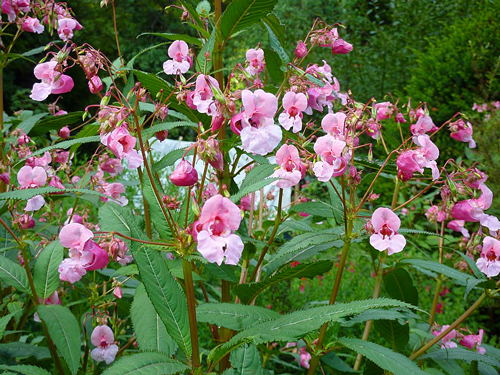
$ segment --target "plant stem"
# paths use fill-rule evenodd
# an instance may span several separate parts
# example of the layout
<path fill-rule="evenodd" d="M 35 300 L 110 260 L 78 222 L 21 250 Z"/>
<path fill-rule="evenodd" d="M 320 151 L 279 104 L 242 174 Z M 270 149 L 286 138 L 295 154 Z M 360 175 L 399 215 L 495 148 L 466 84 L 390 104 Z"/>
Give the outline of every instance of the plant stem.
<path fill-rule="evenodd" d="M 442 280 L 441 275 L 439 275 L 437 281 L 435 292 L 432 305 L 430 315 L 429 322 L 430 328 L 433 325 L 435 318 L 439 296 L 440 290 L 441 292 Z"/>
<path fill-rule="evenodd" d="M 192 353 L 192 363 L 193 371 L 200 367 L 200 362 L 199 345 L 197 324 L 196 313 L 196 302 L 194 292 L 194 287 L 192 273 L 192 267 L 190 262 L 182 258 L 182 263 L 184 278 L 186 293 L 188 308 L 189 321 L 191 341 Z"/>
<path fill-rule="evenodd" d="M 230 282 L 226 280 L 222 280 L 221 301 L 223 303 L 230 302 L 231 297 L 230 292 L 230 286 L 231 288 Z M 222 374 L 225 370 L 229 368 L 230 364 L 229 359 L 229 355 L 225 355 L 221 360 L 219 364 L 219 373 Z M 229 328 L 221 327 L 220 331 L 220 335 L 221 341 L 225 342 L 229 340 L 231 336 L 232 332 Z"/>
<path fill-rule="evenodd" d="M 345 266 L 351 243 L 351 238 L 353 227 L 353 220 L 348 218 L 347 223 L 347 230 L 345 234 L 344 243 L 342 250 L 338 268 L 334 284 L 330 298 L 329 305 L 333 305 L 336 300 L 340 286 L 340 284 Z M 315 348 L 317 353 L 322 348 L 327 330 L 328 326 L 328 322 L 321 327 L 317 343 Z M 316 354 L 311 358 L 310 367 L 307 373 L 309 375 L 315 374 L 317 367 L 319 363 L 320 355 Z"/>
<path fill-rule="evenodd" d="M 119 57 L 122 68 L 124 65 L 124 61 L 121 53 L 119 41 L 118 36 L 117 24 L 116 17 L 116 13 L 114 0 L 112 0 L 113 20 L 114 29 L 115 37 L 116 44 Z"/>

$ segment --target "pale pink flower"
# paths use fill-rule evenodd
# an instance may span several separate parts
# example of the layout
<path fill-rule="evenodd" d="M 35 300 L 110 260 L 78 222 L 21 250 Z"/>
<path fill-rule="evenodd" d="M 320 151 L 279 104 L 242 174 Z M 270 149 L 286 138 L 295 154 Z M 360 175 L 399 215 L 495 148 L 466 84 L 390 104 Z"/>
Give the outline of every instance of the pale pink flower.
<path fill-rule="evenodd" d="M 374 212 L 371 219 L 371 223 L 373 227 L 374 232 L 370 237 L 370 244 L 379 251 L 388 250 L 388 256 L 402 251 L 406 244 L 406 240 L 404 236 L 397 233 L 401 224 L 400 218 L 391 210 L 383 207 L 379 207 Z"/>
<path fill-rule="evenodd" d="M 347 165 L 349 158 L 349 152 L 345 152 L 346 142 L 335 138 L 329 135 L 324 135 L 326 136 L 319 137 L 314 145 L 314 149 L 316 153 L 321 159 L 321 161 L 315 163 L 313 167 L 313 171 L 318 180 L 324 182 L 329 181 L 332 177 L 336 177 L 344 174 L 347 169 Z"/>
<path fill-rule="evenodd" d="M 101 137 L 101 143 L 107 146 L 112 151 L 114 155 L 120 159 L 127 158 L 129 169 L 134 169 L 140 166 L 143 162 L 143 157 L 134 148 L 136 144 L 136 138 L 130 135 L 125 125 L 122 125 L 111 132 Z"/>
<path fill-rule="evenodd" d="M 468 231 L 465 227 L 465 221 L 463 220 L 452 220 L 447 224 L 447 228 L 448 228 L 454 231 L 459 232 L 465 237 L 469 239 L 470 235 Z"/>
<path fill-rule="evenodd" d="M 30 0 L 2 0 L 2 13 L 8 14 L 8 21 L 11 22 L 15 21 L 17 15 L 21 12 L 27 13 L 30 9 Z"/>
<path fill-rule="evenodd" d="M 119 159 L 112 158 L 108 158 L 100 164 L 100 168 L 104 171 L 109 173 L 111 176 L 115 176 L 123 171 L 123 167 L 121 164 L 121 160 Z"/>
<path fill-rule="evenodd" d="M 66 93 L 72 90 L 74 86 L 73 79 L 69 76 L 55 71 L 57 64 L 55 60 L 39 64 L 34 68 L 34 76 L 42 82 L 34 84 L 30 98 L 37 101 L 43 101 L 51 94 L 59 94 Z"/>
<path fill-rule="evenodd" d="M 176 167 L 174 171 L 169 178 L 172 183 L 177 186 L 193 186 L 198 180 L 198 174 L 196 170 L 189 162 L 184 159 L 183 158 L 179 164 Z"/>
<path fill-rule="evenodd" d="M 451 138 L 459 141 L 468 143 L 469 148 L 476 148 L 476 143 L 472 137 L 473 131 L 472 125 L 469 121 L 466 124 L 464 120 L 460 119 L 460 120 L 454 122 L 449 125 L 450 130 L 451 134 L 450 133 Z"/>
<path fill-rule="evenodd" d="M 197 76 L 195 88 L 192 99 L 193 105 L 197 107 L 198 112 L 202 113 L 206 113 L 209 115 L 216 114 L 216 108 L 214 98 L 213 100 L 214 95 L 211 87 L 219 88 L 219 83 L 212 77 L 201 74 Z"/>
<path fill-rule="evenodd" d="M 464 336 L 460 342 L 460 345 L 462 345 L 470 349 L 474 349 L 475 346 L 477 352 L 483 355 L 487 352 L 485 348 L 481 346 L 483 338 L 484 333 L 484 329 L 480 329 L 478 334 L 476 335 L 473 334 Z"/>
<path fill-rule="evenodd" d="M 299 348 L 300 361 L 300 365 L 303 367 L 308 369 L 310 367 L 310 363 L 309 363 L 311 359 L 312 358 L 310 353 L 308 353 L 305 346 Z"/>
<path fill-rule="evenodd" d="M 61 164 L 65 164 L 68 162 L 69 156 L 69 151 L 64 151 L 60 150 L 62 151 L 57 151 L 54 160 L 55 162 Z"/>
<path fill-rule="evenodd" d="M 441 339 L 440 343 L 440 347 L 443 349 L 456 348 L 457 344 L 451 339 L 455 339 L 457 336 L 457 331 L 454 329 L 451 331 Z M 431 333 L 435 336 L 438 336 L 443 332 L 449 328 L 449 325 L 445 325 L 438 331 L 434 331 Z"/>
<path fill-rule="evenodd" d="M 435 161 L 439 156 L 439 150 L 435 144 L 430 139 L 429 135 L 420 135 L 414 137 L 413 140 L 417 146 L 421 147 L 416 150 L 408 150 L 399 155 L 396 162 L 398 169 L 398 175 L 404 182 L 412 178 L 414 172 L 418 171 L 418 172 L 423 173 L 425 168 L 431 168 L 433 180 L 439 179 L 439 170 Z"/>
<path fill-rule="evenodd" d="M 101 91 L 103 87 L 103 83 L 99 76 L 96 75 L 92 77 L 88 83 L 88 85 L 89 89 L 92 94 L 96 94 Z"/>
<path fill-rule="evenodd" d="M 165 73 L 169 75 L 179 74 L 183 74 L 187 72 L 190 67 L 189 54 L 189 50 L 188 46 L 186 42 L 179 40 L 177 40 L 172 43 L 168 49 L 168 54 L 171 59 L 164 62 L 163 67 Z"/>
<path fill-rule="evenodd" d="M 440 210 L 438 206 L 434 205 L 429 208 L 425 214 L 425 215 L 429 221 L 434 222 L 440 222 L 444 221 L 446 217 L 446 213 Z"/>
<path fill-rule="evenodd" d="M 46 184 L 47 180 L 47 174 L 44 168 L 37 166 L 33 168 L 29 166 L 23 166 L 18 172 L 17 179 L 22 189 L 27 188 L 35 188 L 40 187 Z"/>
<path fill-rule="evenodd" d="M 27 32 L 40 34 L 44 32 L 44 27 L 37 18 L 27 17 L 23 23 L 22 25 L 22 29 Z"/>
<path fill-rule="evenodd" d="M 331 84 L 332 83 L 332 79 L 335 79 L 336 81 L 333 87 L 331 88 L 335 91 L 339 91 L 340 89 L 338 82 L 332 75 L 332 70 L 329 64 L 324 60 L 322 60 L 323 62 L 323 66 L 320 66 L 316 64 L 313 64 L 306 68 L 306 73 L 313 75 L 315 77 L 324 80 L 325 78 L 327 82 Z"/>
<path fill-rule="evenodd" d="M 112 197 L 113 198 L 117 201 L 118 201 L 121 206 L 126 206 L 128 203 L 128 199 L 124 196 L 121 195 L 125 193 L 125 186 L 121 183 L 116 182 L 114 183 L 106 184 L 104 188 L 105 194 Z M 105 200 L 103 201 L 107 201 L 106 197 Z M 103 198 L 102 196 L 101 199 Z"/>
<path fill-rule="evenodd" d="M 74 35 L 74 30 L 78 30 L 82 28 L 80 24 L 74 19 L 70 18 L 62 18 L 58 20 L 58 34 L 60 38 L 64 41 L 67 41 L 71 39 Z"/>
<path fill-rule="evenodd" d="M 393 113 L 393 105 L 389 102 L 380 102 L 382 103 L 377 103 L 373 106 L 376 111 L 376 120 L 379 121 L 391 118 Z"/>
<path fill-rule="evenodd" d="M 282 104 L 283 104 L 284 111 L 279 116 L 279 122 L 286 130 L 290 130 L 292 127 L 294 133 L 301 131 L 302 127 L 302 119 L 303 115 L 302 112 L 306 110 L 307 106 L 307 97 L 302 93 L 296 93 L 289 91 L 284 95 Z"/>
<path fill-rule="evenodd" d="M 476 189 L 488 179 L 488 176 L 477 168 L 473 168 L 473 169 L 469 171 L 469 173 L 464 181 L 465 185 L 471 188 L 472 188 Z"/>
<path fill-rule="evenodd" d="M 36 195 L 28 200 L 25 209 L 24 209 L 26 212 L 37 211 L 44 206 L 46 202 L 45 202 L 44 198 L 40 195 Z"/>
<path fill-rule="evenodd" d="M 426 115 L 419 117 L 416 123 L 410 126 L 410 129 L 413 135 L 423 135 L 430 132 L 434 132 L 439 129 L 434 125 L 434 124 L 430 116 Z"/>
<path fill-rule="evenodd" d="M 58 268 L 60 275 L 60 280 L 69 282 L 73 284 L 81 279 L 87 272 L 85 268 L 84 269 L 85 262 L 80 259 L 75 257 L 76 258 L 67 258 L 62 261 Z M 89 258 L 92 254 L 88 254 Z"/>
<path fill-rule="evenodd" d="M 118 351 L 118 346 L 114 344 L 114 335 L 112 330 L 106 325 L 100 325 L 95 327 L 92 333 L 91 337 L 91 341 L 95 348 L 91 352 L 91 356 L 95 361 L 100 362 L 104 361 L 107 365 L 111 363 L 115 360 L 116 355 Z"/>
<path fill-rule="evenodd" d="M 273 94 L 267 93 L 260 89 L 253 93 L 248 90 L 242 90 L 242 102 L 244 107 L 243 116 L 241 120 L 241 134 L 242 146 L 245 151 L 255 154 L 265 155 L 274 150 L 281 140 L 282 136 L 282 132 L 280 127 L 274 124 L 273 118 L 277 110 L 278 104 L 277 98 Z"/>
<path fill-rule="evenodd" d="M 291 187 L 297 185 L 305 175 L 305 167 L 300 158 L 296 146 L 284 144 L 276 153 L 276 161 L 281 167 L 273 173 L 272 177 L 280 178 L 281 179 L 272 183 L 282 189 Z"/>
<path fill-rule="evenodd" d="M 488 277 L 494 277 L 500 274 L 500 241 L 492 237 L 488 236 L 484 238 L 482 250 L 479 258 L 476 263 L 478 268 Z"/>
<path fill-rule="evenodd" d="M 198 244 L 198 251 L 210 262 L 221 265 L 224 259 L 226 264 L 236 265 L 240 259 L 244 246 L 239 236 L 232 233 L 239 228 L 241 220 L 241 211 L 231 200 L 218 194 L 206 201 L 202 209 L 199 220 L 193 226 L 193 235 Z"/>
<path fill-rule="evenodd" d="M 249 49 L 246 53 L 246 59 L 248 63 L 248 67 L 246 69 L 247 72 L 252 75 L 255 75 L 263 71 L 265 65 L 264 60 L 264 51 L 260 48 L 256 49 Z"/>
<path fill-rule="evenodd" d="M 93 233 L 83 225 L 78 223 L 71 223 L 64 226 L 61 230 L 59 234 L 59 240 L 62 246 L 70 249 L 74 249 L 78 251 L 83 251 L 85 244 L 89 239 L 93 238 Z"/>
<path fill-rule="evenodd" d="M 52 161 L 52 157 L 50 153 L 49 152 L 45 152 L 43 156 L 39 157 L 34 159 L 34 162 L 35 166 L 43 167 L 46 171 Z"/>
<path fill-rule="evenodd" d="M 345 139 L 346 133 L 346 115 L 341 112 L 336 113 L 329 113 L 322 119 L 321 124 L 323 130 L 330 135 L 341 139 Z"/>

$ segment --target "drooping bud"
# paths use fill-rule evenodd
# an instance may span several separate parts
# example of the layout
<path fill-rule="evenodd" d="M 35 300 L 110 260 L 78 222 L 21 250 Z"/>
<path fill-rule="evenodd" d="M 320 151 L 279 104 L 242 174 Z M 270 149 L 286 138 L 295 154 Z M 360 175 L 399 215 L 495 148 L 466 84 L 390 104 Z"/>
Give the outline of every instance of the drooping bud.
<path fill-rule="evenodd" d="M 162 142 L 167 139 L 168 135 L 168 130 L 163 130 L 155 133 L 155 137 L 161 142 Z"/>
<path fill-rule="evenodd" d="M 217 111 L 213 117 L 212 116 L 211 129 L 212 134 L 214 133 L 221 127 L 224 122 L 224 118 L 223 114 Z"/>
<path fill-rule="evenodd" d="M 295 52 L 295 56 L 300 59 L 305 57 L 307 54 L 308 53 L 306 44 L 303 41 L 299 41 L 296 47 Z"/>
<path fill-rule="evenodd" d="M 69 138 L 70 134 L 70 130 L 68 126 L 65 126 L 59 130 L 59 135 L 62 139 L 66 139 Z"/>
<path fill-rule="evenodd" d="M 169 178 L 172 183 L 177 186 L 192 186 L 197 183 L 198 178 L 198 174 L 195 168 L 187 161 L 183 159 L 178 165 L 170 176 Z"/>

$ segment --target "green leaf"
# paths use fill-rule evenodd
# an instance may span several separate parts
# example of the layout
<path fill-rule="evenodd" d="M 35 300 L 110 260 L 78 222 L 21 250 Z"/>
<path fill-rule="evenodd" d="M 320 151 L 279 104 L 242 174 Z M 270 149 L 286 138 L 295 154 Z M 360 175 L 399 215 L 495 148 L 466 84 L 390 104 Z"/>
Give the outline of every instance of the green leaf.
<path fill-rule="evenodd" d="M 323 217 L 327 218 L 331 218 L 335 217 L 334 212 L 335 208 L 326 203 L 319 201 L 314 202 L 310 202 L 300 203 L 292 206 L 290 209 L 291 212 L 296 212 L 298 213 L 303 212 L 311 215 Z M 343 215 L 343 211 L 342 212 Z"/>
<path fill-rule="evenodd" d="M 129 209 L 108 202 L 99 208 L 98 218 L 99 216 L 99 225 L 101 230 L 110 232 L 113 231 L 119 232 L 128 236 L 132 236 L 135 231 L 141 232 L 141 230 L 135 222 L 135 217 Z"/>
<path fill-rule="evenodd" d="M 247 306 L 239 304 L 221 303 L 207 303 L 197 306 L 196 310 L 197 314 L 197 318 L 199 322 L 214 324 L 234 330 L 239 331 L 246 329 L 256 324 L 279 318 L 280 314 L 271 310 L 262 307 L 254 306 Z"/>
<path fill-rule="evenodd" d="M 38 150 L 29 155 L 31 156 L 29 157 L 40 155 L 46 153 L 44 152 L 50 151 L 56 149 L 67 149 L 74 145 L 78 145 L 80 144 L 94 142 L 99 142 L 101 137 L 97 136 L 88 136 L 90 137 L 85 137 L 59 142 L 55 144 Z"/>
<path fill-rule="evenodd" d="M 216 36 L 216 29 L 214 29 L 211 34 L 209 39 L 205 42 L 203 46 L 198 53 L 196 61 L 198 70 L 207 74 L 212 70 L 213 51 L 215 46 Z M 206 54 L 208 54 L 210 58 L 207 61 Z"/>
<path fill-rule="evenodd" d="M 39 367 L 28 365 L 17 365 L 13 366 L 1 365 L 0 363 L 0 370 L 4 370 L 13 372 L 17 374 L 30 375 L 51 375 L 51 373 L 46 370 Z"/>
<path fill-rule="evenodd" d="M 282 60 L 277 52 L 273 50 L 268 48 L 264 48 L 264 53 L 266 65 L 267 70 L 272 80 L 277 84 L 281 83 L 284 79 L 284 72 L 280 69 L 283 65 Z"/>
<path fill-rule="evenodd" d="M 153 136 L 156 132 L 164 130 L 168 130 L 179 127 L 190 127 L 197 130 L 198 129 L 198 125 L 193 122 L 189 121 L 177 121 L 175 122 L 171 122 L 161 123 L 153 126 L 142 131 L 143 138 L 144 137 L 148 137 Z"/>
<path fill-rule="evenodd" d="M 325 355 L 321 357 L 321 361 L 331 368 L 340 372 L 346 372 L 351 373 L 356 372 L 355 370 L 348 365 L 334 353 L 330 352 Z"/>
<path fill-rule="evenodd" d="M 406 315 L 400 311 L 394 310 L 372 309 L 364 312 L 354 317 L 348 321 L 342 324 L 342 326 L 349 327 L 353 326 L 356 324 L 362 323 L 371 320 L 390 320 L 403 319 L 407 318 L 408 312 Z M 419 316 L 417 315 L 414 317 L 416 318 Z"/>
<path fill-rule="evenodd" d="M 497 367 L 500 367 L 500 361 L 493 357 L 488 355 L 488 353 L 484 354 L 480 354 L 475 351 L 469 350 L 462 348 L 458 347 L 444 350 L 437 350 L 422 356 L 420 359 L 425 359 L 430 358 L 437 361 L 453 359 L 454 360 L 461 360 L 471 364 L 472 361 L 476 361 L 480 362 Z"/>
<path fill-rule="evenodd" d="M 251 169 L 247 174 L 241 185 L 240 189 L 242 189 L 252 185 L 256 181 L 262 180 L 272 175 L 275 169 L 276 165 L 265 164 L 263 165 L 258 165 Z"/>
<path fill-rule="evenodd" d="M 400 352 L 405 347 L 409 340 L 409 326 L 407 323 L 403 325 L 395 320 L 378 320 L 374 322 L 374 326 L 377 332 L 383 337 L 384 337 L 394 351 Z"/>
<path fill-rule="evenodd" d="M 166 39 L 175 41 L 176 40 L 181 40 L 187 42 L 185 43 L 193 44 L 199 46 L 203 45 L 202 44 L 202 43 L 199 38 L 198 38 L 183 34 L 165 33 L 146 32 L 139 35 L 136 37 L 138 38 L 142 36 L 147 35 L 157 36 Z"/>
<path fill-rule="evenodd" d="M 270 36 L 271 47 L 279 53 L 276 49 L 274 44 L 277 43 L 281 46 L 286 45 L 286 31 L 285 27 L 273 12 L 266 17 L 262 19 L 262 23 L 271 31 Z M 282 56 L 282 60 L 287 62 L 290 60 L 283 59 Z M 276 41 L 272 40 L 276 39 Z"/>
<path fill-rule="evenodd" d="M 279 0 L 234 0 L 226 9 L 222 15 L 220 22 L 220 27 L 223 38 L 227 40 L 235 33 L 248 27 L 258 22 L 272 12 L 272 11 Z"/>
<path fill-rule="evenodd" d="M 235 283 L 238 283 L 239 280 L 235 273 L 234 269 L 235 267 L 230 265 L 224 264 L 219 265 L 212 263 L 208 263 L 204 265 L 204 269 L 210 274 L 218 279 L 225 280 Z"/>
<path fill-rule="evenodd" d="M 254 375 L 261 374 L 262 366 L 262 362 L 260 357 L 259 352 L 255 346 L 251 345 L 245 345 L 230 353 L 230 361 L 233 368 L 241 375 Z"/>
<path fill-rule="evenodd" d="M 156 311 L 161 318 L 169 334 L 175 341 L 187 356 L 191 355 L 191 346 L 186 297 L 183 291 L 166 266 L 165 262 L 157 251 L 145 246 L 139 246 L 134 242 L 132 252 L 148 295 Z"/>
<path fill-rule="evenodd" d="M 8 342 L 10 343 L 0 344 L 0 358 L 20 358 L 33 357 L 37 360 L 41 360 L 43 359 L 50 358 L 50 350 L 46 347 L 41 347 L 21 342 Z"/>
<path fill-rule="evenodd" d="M 169 358 L 173 355 L 177 349 L 177 345 L 170 336 L 167 331 L 163 322 L 157 313 L 148 297 L 142 283 L 136 289 L 131 309 L 131 319 L 139 346 L 141 350 L 152 350 L 165 353 Z"/>
<path fill-rule="evenodd" d="M 79 324 L 75 317 L 68 308 L 58 305 L 39 305 L 37 310 L 41 319 L 46 323 L 48 331 L 56 347 L 66 362 L 72 374 L 76 374 L 80 366 L 81 350 L 80 351 L 81 343 Z"/>
<path fill-rule="evenodd" d="M 237 194 L 234 195 L 230 197 L 230 200 L 234 203 L 236 203 L 240 201 L 240 199 L 249 194 L 253 192 L 257 191 L 274 182 L 275 181 L 279 180 L 279 178 L 267 178 L 262 180 L 258 180 L 245 187 L 240 189 Z"/>
<path fill-rule="evenodd" d="M 445 265 L 432 261 L 416 259 L 406 259 L 401 262 L 406 263 L 430 271 L 445 275 L 454 281 L 458 284 L 463 286 L 467 285 L 468 280 L 472 277 L 468 275 L 454 269 Z"/>
<path fill-rule="evenodd" d="M 168 153 L 160 159 L 160 160 L 153 164 L 152 169 L 154 172 L 158 172 L 172 165 L 183 156 L 185 152 L 184 148 L 180 149 L 173 150 Z M 187 154 L 187 155 L 191 155 L 194 151 L 195 150 L 190 150 Z"/>
<path fill-rule="evenodd" d="M 40 113 L 42 114 L 38 114 L 34 115 L 23 121 L 17 126 L 17 129 L 22 130 L 25 134 L 29 134 L 34 126 L 44 117 L 48 115 L 48 113 Z"/>
<path fill-rule="evenodd" d="M 51 116 L 41 119 L 31 131 L 29 135 L 34 136 L 45 135 L 51 130 L 58 130 L 63 127 L 81 121 L 84 112 L 79 111 L 77 112 L 72 112 L 64 115 L 56 116 Z"/>
<path fill-rule="evenodd" d="M 56 290 L 59 285 L 59 275 L 58 268 L 63 260 L 63 248 L 59 241 L 53 241 L 42 250 L 37 258 L 34 270 L 34 283 L 37 294 L 43 300 L 47 299 Z"/>
<path fill-rule="evenodd" d="M 103 372 L 103 375 L 168 375 L 177 374 L 188 370 L 187 366 L 175 360 L 173 360 L 164 354 L 153 352 L 143 352 L 124 357 L 119 360 L 114 364 Z"/>
<path fill-rule="evenodd" d="M 318 307 L 306 310 L 296 311 L 274 320 L 261 323 L 244 330 L 237 334 L 228 342 L 216 348 L 210 352 L 208 359 L 209 363 L 217 363 L 224 355 L 245 343 L 250 343 L 257 345 L 273 341 L 281 341 L 285 342 L 296 341 L 311 332 L 317 330 L 326 322 L 341 322 L 347 317 L 361 313 L 371 308 L 394 307 L 413 307 L 403 302 L 384 298 L 375 299 L 338 304 Z"/>
<path fill-rule="evenodd" d="M 254 300 L 261 292 L 272 285 L 281 281 L 304 277 L 309 279 L 327 272 L 332 268 L 333 262 L 329 260 L 319 260 L 319 261 L 308 263 L 301 263 L 294 267 L 286 267 L 270 277 L 260 282 L 256 282 L 248 284 L 242 284 L 237 286 L 236 293 L 243 303 L 247 304 Z"/>
<path fill-rule="evenodd" d="M 30 189 L 16 190 L 0 193 L 0 200 L 16 199 L 21 200 L 27 200 L 37 195 L 60 193 L 58 194 L 73 193 L 86 194 L 104 197 L 112 201 L 116 200 L 110 196 L 101 193 L 97 191 L 86 189 L 76 189 L 70 188 L 60 189 L 53 187 L 48 186 L 46 187 L 34 188 Z"/>
<path fill-rule="evenodd" d="M 405 269 L 401 268 L 397 268 L 384 275 L 383 280 L 385 288 L 387 292 L 392 298 L 400 300 L 409 303 L 413 305 L 418 306 L 418 292 L 409 273 Z"/>
<path fill-rule="evenodd" d="M 414 375 L 427 374 L 419 368 L 415 363 L 406 357 L 389 349 L 374 343 L 352 338 L 340 338 L 338 342 L 352 350 L 364 356 L 382 368 L 395 374 L 402 375 Z"/>
<path fill-rule="evenodd" d="M 26 273 L 22 266 L 18 264 L 13 262 L 4 256 L 0 256 L 0 280 L 5 284 L 15 288 L 19 291 L 31 294 Z"/>
<path fill-rule="evenodd" d="M 469 266 L 475 277 L 482 280 L 486 280 L 487 278 L 485 274 L 479 270 L 477 266 L 475 261 L 465 254 L 461 252 L 457 251 L 456 251 L 467 263 Z"/>
<path fill-rule="evenodd" d="M 0 318 L 0 338 L 1 340 L 3 336 L 7 325 L 15 314 L 14 313 L 10 313 L 12 314 L 9 314 Z"/>
<path fill-rule="evenodd" d="M 144 174 L 143 177 L 142 192 L 147 202 L 151 217 L 151 222 L 158 232 L 159 236 L 163 239 L 167 239 L 171 238 L 170 227 L 169 229 L 168 223 L 163 213 L 162 208 L 163 202 L 159 200 L 154 192 L 152 183 L 149 178 L 147 174 Z M 158 191 L 161 191 L 159 184 L 155 180 L 154 182 Z"/>

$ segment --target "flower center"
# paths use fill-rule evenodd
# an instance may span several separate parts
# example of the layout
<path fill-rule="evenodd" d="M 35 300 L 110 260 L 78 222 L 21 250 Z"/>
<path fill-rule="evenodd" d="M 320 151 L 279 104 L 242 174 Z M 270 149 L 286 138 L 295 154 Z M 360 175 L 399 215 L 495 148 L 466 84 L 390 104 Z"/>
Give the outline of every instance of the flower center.
<path fill-rule="evenodd" d="M 385 237 L 389 237 L 390 238 L 394 233 L 394 231 L 386 224 L 384 224 L 379 232 L 383 237 L 385 240 Z"/>

